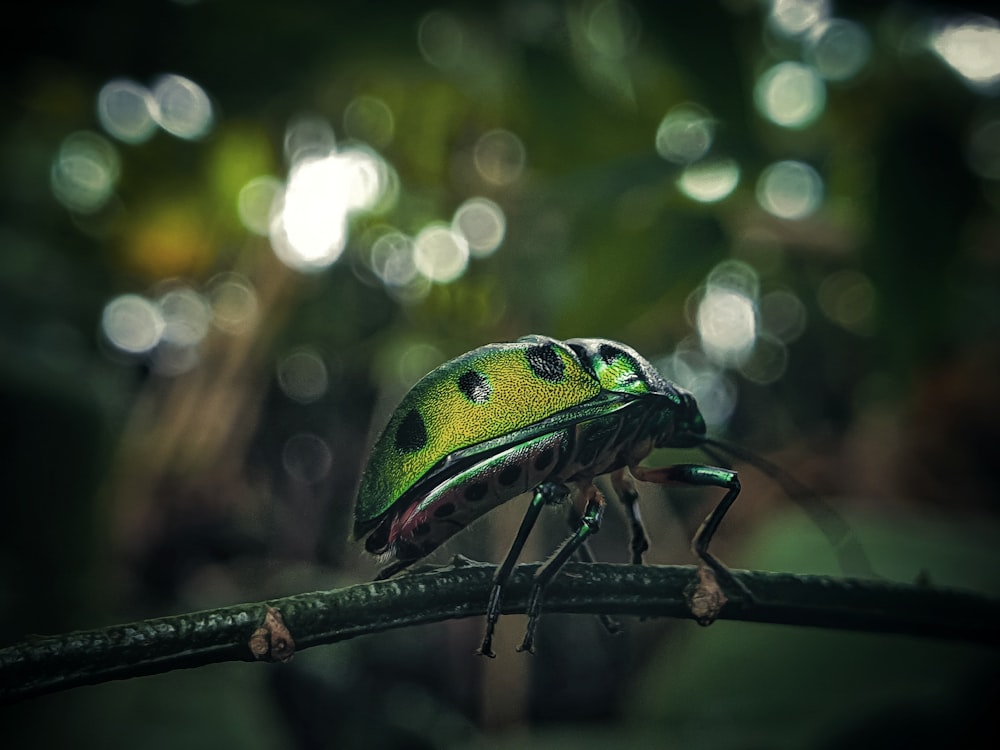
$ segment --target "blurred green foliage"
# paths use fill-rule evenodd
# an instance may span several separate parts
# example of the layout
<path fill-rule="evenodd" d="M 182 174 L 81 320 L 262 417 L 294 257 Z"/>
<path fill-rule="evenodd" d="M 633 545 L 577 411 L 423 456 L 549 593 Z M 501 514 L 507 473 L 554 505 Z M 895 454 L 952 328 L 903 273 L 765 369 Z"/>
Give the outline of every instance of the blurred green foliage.
<path fill-rule="evenodd" d="M 22 8 L 0 82 L 0 406 L 6 431 L 0 564 L 1 640 L 368 579 L 376 567 L 344 540 L 366 447 L 406 388 L 437 363 L 476 346 L 535 332 L 561 337 L 608 336 L 630 344 L 680 380 L 696 368 L 714 384 L 698 397 L 727 404 L 715 428 L 768 455 L 823 492 L 835 494 L 885 575 L 994 589 L 1000 299 L 1000 120 L 996 20 L 914 3 L 774 3 L 739 0 L 684 4 L 617 0 L 518 0 L 481 4 L 287 2 L 279 6 L 207 0 L 147 3 L 96 2 Z M 508 652 L 489 665 L 473 658 L 478 622 L 380 636 L 311 653 L 262 677 L 258 667 L 228 667 L 76 691 L 3 712 L 13 746 L 94 741 L 105 747 L 187 743 L 306 747 L 351 745 L 376 736 L 384 747 L 492 744 L 497 730 L 522 727 L 518 747 L 650 742 L 652 736 L 704 747 L 859 746 L 847 730 L 877 713 L 881 728 L 931 747 L 959 722 L 974 735 L 984 706 L 996 698 L 996 656 L 954 647 L 776 631 L 729 623 L 707 633 L 665 623 L 629 623 L 626 636 L 610 641 L 589 619 L 552 617 L 533 661 Z M 281 261 L 240 210 L 246 184 L 291 185 L 295 124 L 335 138 L 331 153 L 370 157 L 380 170 L 381 198 L 352 213 L 340 257 L 305 273 Z M 757 324 L 764 333 L 766 294 L 787 291 L 804 313 L 802 330 L 780 341 L 778 374 L 756 380 L 732 362 L 706 360 L 697 309 L 712 270 L 736 259 L 759 286 Z M 502 242 L 447 283 L 416 276 L 394 287 L 372 258 L 375 242 L 392 229 L 409 242 L 475 197 L 491 200 L 506 223 Z M 798 126 L 782 127 L 758 90 L 767 71 L 784 60 L 818 65 L 819 24 L 784 32 L 774 14 L 790 10 L 852 20 L 871 46 L 855 73 L 818 79 L 824 98 Z M 720 533 L 718 551 L 735 565 L 809 571 L 829 564 L 829 549 L 770 524 L 789 504 L 766 480 L 748 471 L 744 497 Z M 207 94 L 209 120 L 191 135 L 166 98 L 153 107 L 150 130 L 131 139 L 111 132 L 98 104 L 107 84 L 126 79 L 148 94 L 167 73 Z M 703 159 L 730 159 L 739 169 L 736 186 L 717 201 L 696 200 L 677 186 L 687 166 L 656 149 L 665 118 L 680 105 L 695 105 L 710 135 Z M 686 562 L 686 538 L 705 511 L 697 493 L 647 494 L 644 507 L 657 543 L 651 562 Z M 761 184 L 768 167 L 783 160 L 807 165 L 821 179 L 822 193 L 800 218 L 776 215 Z M 499 559 L 522 510 L 511 502 L 450 547 L 479 559 Z M 126 298 L 134 337 L 145 314 L 171 336 L 127 353 L 107 327 L 111 302 Z M 795 699 L 845 732 L 819 736 L 783 715 L 794 676 Z M 623 560 L 625 530 L 611 517 L 596 545 L 603 559 Z M 946 43 L 948 29 L 983 30 L 982 47 Z M 564 529 L 554 520 L 530 553 L 544 558 Z M 152 720 L 139 700 L 177 708 L 172 721 Z M 921 738 L 916 717 L 930 704 L 935 727 Z M 209 317 L 169 318 L 166 300 Z M 318 216 L 327 229 L 338 221 L 338 206 L 328 201 Z M 970 48 L 979 83 L 959 65 Z"/>

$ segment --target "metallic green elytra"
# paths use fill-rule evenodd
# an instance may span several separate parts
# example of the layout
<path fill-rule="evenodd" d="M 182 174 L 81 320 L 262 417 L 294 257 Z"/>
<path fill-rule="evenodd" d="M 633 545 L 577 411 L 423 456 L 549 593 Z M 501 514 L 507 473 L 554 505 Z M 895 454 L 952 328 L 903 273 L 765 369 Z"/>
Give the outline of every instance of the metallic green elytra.
<path fill-rule="evenodd" d="M 515 343 L 486 345 L 444 364 L 420 380 L 405 397 L 374 446 L 360 486 L 355 514 L 355 538 L 359 538 L 381 522 L 413 487 L 451 453 L 516 432 L 599 395 L 602 386 L 568 347 L 554 340 L 538 337 L 527 337 Z"/>

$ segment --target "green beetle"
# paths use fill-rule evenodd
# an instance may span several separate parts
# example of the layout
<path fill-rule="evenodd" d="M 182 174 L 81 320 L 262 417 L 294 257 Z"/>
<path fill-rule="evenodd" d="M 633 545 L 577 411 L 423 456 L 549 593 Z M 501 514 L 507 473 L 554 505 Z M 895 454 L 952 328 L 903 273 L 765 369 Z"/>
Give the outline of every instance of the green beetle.
<path fill-rule="evenodd" d="M 692 394 L 663 378 L 649 362 L 623 343 L 602 339 L 572 339 L 565 342 L 534 334 L 513 342 L 485 345 L 444 364 L 421 379 L 404 398 L 375 442 L 360 484 L 354 518 L 354 538 L 364 538 L 367 551 L 390 563 L 378 577 L 389 577 L 423 557 L 489 510 L 523 493 L 535 492 L 519 531 L 494 580 L 487 612 L 487 627 L 480 653 L 492 657 L 492 632 L 499 617 L 503 588 L 541 508 L 571 495 L 579 521 L 576 530 L 536 574 L 528 610 L 529 626 L 520 650 L 531 650 L 544 589 L 560 568 L 599 529 L 605 502 L 593 479 L 606 474 L 630 518 L 632 563 L 640 564 L 648 543 L 636 502 L 638 497 L 633 480 L 719 487 L 727 492 L 693 538 L 692 549 L 702 563 L 701 588 L 710 605 L 695 615 L 710 623 L 726 600 L 715 579 L 749 599 L 749 593 L 708 550 L 710 540 L 741 488 L 735 471 L 690 463 L 655 469 L 638 465 L 655 448 L 700 447 L 713 457 L 706 444 L 729 450 L 728 445 L 706 437 L 706 425 Z"/>

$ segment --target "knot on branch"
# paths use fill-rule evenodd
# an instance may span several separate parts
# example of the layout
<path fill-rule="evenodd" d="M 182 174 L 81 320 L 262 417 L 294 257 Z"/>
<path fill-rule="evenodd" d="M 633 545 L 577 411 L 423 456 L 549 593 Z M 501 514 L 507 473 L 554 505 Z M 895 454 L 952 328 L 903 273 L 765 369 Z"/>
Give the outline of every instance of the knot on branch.
<path fill-rule="evenodd" d="M 254 631 L 248 642 L 249 649 L 256 660 L 275 662 L 285 662 L 291 659 L 295 651 L 295 641 L 284 622 L 280 612 L 273 607 L 268 606 L 263 624 Z"/>
<path fill-rule="evenodd" d="M 705 564 L 698 566 L 696 578 L 686 587 L 684 592 L 687 603 L 692 615 L 701 626 L 708 626 L 714 622 L 729 599 L 720 586 L 713 571 Z"/>

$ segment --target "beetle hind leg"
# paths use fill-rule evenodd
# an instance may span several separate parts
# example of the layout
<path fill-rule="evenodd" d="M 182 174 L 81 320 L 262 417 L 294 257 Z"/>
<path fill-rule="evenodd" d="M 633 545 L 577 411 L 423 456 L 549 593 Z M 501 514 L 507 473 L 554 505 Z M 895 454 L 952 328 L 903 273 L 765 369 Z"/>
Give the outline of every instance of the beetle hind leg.
<path fill-rule="evenodd" d="M 482 644 L 476 653 L 495 659 L 495 654 L 492 649 L 492 641 L 495 628 L 500 616 L 504 587 L 509 579 L 517 560 L 542 508 L 546 505 L 559 503 L 567 497 L 568 491 L 564 485 L 553 483 L 543 483 L 537 487 L 514 540 L 503 561 L 495 573 L 486 611 L 486 628 Z"/>
<path fill-rule="evenodd" d="M 626 467 L 622 467 L 611 474 L 610 479 L 612 487 L 626 511 L 630 524 L 630 541 L 631 563 L 635 565 L 643 565 L 643 555 L 649 548 L 649 540 L 640 513 L 638 502 L 638 495 L 633 478 Z"/>
<path fill-rule="evenodd" d="M 534 636 L 540 615 L 545 590 L 562 567 L 583 545 L 589 536 L 599 531 L 606 503 L 597 488 L 591 483 L 581 487 L 581 497 L 585 505 L 580 522 L 575 532 L 563 542 L 545 564 L 540 567 L 535 574 L 526 612 L 529 618 L 526 632 L 522 643 L 517 650 L 534 653 Z"/>
<path fill-rule="evenodd" d="M 605 630 L 612 635 L 619 635 L 622 631 L 622 626 L 620 622 L 611 616 L 600 612 L 597 616 Z M 576 553 L 577 558 L 582 562 L 587 563 L 595 563 L 596 559 L 592 551 L 587 543 L 583 542 L 579 547 Z M 580 517 L 576 512 L 571 512 L 569 519 L 570 528 L 575 531 L 580 522 Z"/>

